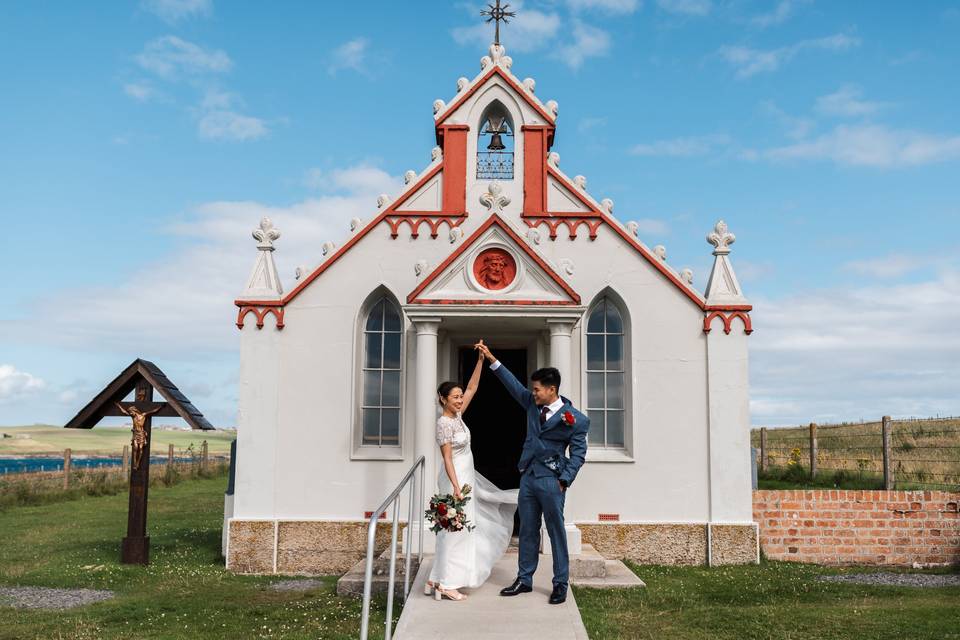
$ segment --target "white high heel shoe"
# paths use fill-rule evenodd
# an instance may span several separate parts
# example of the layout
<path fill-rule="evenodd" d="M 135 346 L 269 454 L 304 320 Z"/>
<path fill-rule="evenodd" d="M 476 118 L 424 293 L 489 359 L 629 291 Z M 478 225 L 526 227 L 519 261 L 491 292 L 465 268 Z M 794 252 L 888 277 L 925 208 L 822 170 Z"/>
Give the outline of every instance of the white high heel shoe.
<path fill-rule="evenodd" d="M 424 595 L 429 596 L 434 595 L 435 589 L 436 591 L 436 586 L 429 580 L 424 583 Z"/>
<path fill-rule="evenodd" d="M 435 585 L 434 598 L 436 601 L 440 601 L 444 598 L 455 601 L 461 601 L 466 599 L 466 595 L 462 594 L 455 590 L 446 591 L 440 584 Z"/>

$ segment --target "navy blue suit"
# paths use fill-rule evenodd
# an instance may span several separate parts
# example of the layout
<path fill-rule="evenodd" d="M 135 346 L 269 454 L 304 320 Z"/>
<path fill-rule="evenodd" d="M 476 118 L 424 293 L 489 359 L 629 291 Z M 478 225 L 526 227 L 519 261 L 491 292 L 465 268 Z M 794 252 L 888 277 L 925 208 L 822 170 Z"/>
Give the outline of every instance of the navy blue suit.
<path fill-rule="evenodd" d="M 518 578 L 525 585 L 532 586 L 532 578 L 538 564 L 541 516 L 545 523 L 552 547 L 553 561 L 553 585 L 566 592 L 569 578 L 569 561 L 564 523 L 565 492 L 561 490 L 560 480 L 569 488 L 584 462 L 587 450 L 587 435 L 590 423 L 589 418 L 574 408 L 568 399 L 561 397 L 564 406 L 540 426 L 540 408 L 536 405 L 532 393 L 502 364 L 493 372 L 512 396 L 526 411 L 527 419 L 526 437 L 518 466 L 521 476 L 518 503 L 520 518 L 520 540 Z M 565 414 L 573 415 L 573 425 L 564 419 Z"/>

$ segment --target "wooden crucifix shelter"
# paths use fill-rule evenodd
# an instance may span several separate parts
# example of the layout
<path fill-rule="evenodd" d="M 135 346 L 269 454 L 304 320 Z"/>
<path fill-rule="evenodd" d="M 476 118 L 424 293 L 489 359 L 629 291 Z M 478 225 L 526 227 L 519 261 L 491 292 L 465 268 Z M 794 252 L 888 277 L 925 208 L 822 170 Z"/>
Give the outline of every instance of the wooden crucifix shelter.
<path fill-rule="evenodd" d="M 149 537 L 146 533 L 152 417 L 180 417 L 194 429 L 209 430 L 215 429 L 188 399 L 155 364 L 138 358 L 109 384 L 68 423 L 65 428 L 92 428 L 103 418 L 109 416 L 129 416 L 132 421 L 131 468 L 129 482 L 129 500 L 127 534 L 122 543 L 121 562 L 127 564 L 149 564 Z M 154 391 L 158 392 L 164 401 L 154 402 Z M 123 401 L 131 392 L 134 392 L 134 402 Z"/>

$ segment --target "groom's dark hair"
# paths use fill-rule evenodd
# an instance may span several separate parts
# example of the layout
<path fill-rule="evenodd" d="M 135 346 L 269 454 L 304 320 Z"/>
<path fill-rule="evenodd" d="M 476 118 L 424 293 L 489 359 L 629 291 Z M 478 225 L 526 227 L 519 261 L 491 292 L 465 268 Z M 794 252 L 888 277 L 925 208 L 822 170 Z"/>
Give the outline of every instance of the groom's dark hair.
<path fill-rule="evenodd" d="M 559 370 L 553 367 L 547 367 L 536 370 L 531 376 L 531 380 L 538 382 L 543 386 L 553 386 L 557 388 L 558 394 L 561 381 L 561 376 Z"/>

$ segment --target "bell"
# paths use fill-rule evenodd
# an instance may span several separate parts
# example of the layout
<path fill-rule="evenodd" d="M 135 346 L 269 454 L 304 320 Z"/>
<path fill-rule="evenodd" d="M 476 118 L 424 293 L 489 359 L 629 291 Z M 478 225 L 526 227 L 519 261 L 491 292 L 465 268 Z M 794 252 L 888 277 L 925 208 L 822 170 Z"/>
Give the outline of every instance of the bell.
<path fill-rule="evenodd" d="M 503 117 L 490 116 L 488 120 L 487 132 L 491 133 L 491 140 L 487 148 L 488 150 L 495 151 L 500 151 L 506 148 L 501 139 L 502 127 L 504 121 Z"/>

